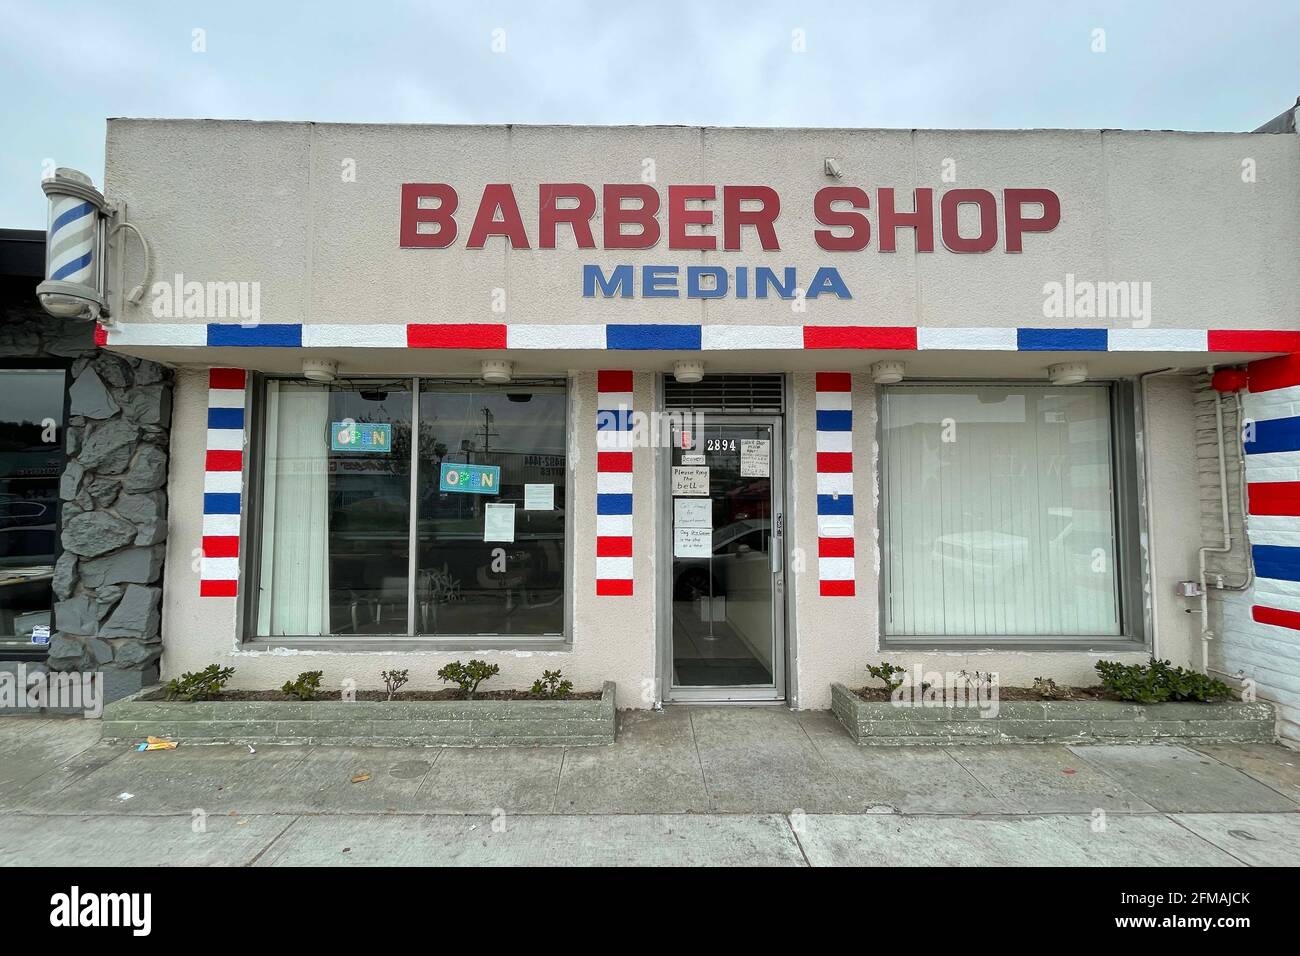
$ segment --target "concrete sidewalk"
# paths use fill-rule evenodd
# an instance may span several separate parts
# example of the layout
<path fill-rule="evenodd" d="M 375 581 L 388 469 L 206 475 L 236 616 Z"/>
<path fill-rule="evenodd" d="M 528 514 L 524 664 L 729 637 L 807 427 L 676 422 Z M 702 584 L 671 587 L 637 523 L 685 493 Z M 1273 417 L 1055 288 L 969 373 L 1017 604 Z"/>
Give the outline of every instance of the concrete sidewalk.
<path fill-rule="evenodd" d="M 781 707 L 682 707 L 620 714 L 619 742 L 609 747 L 561 749 L 422 749 L 196 746 L 146 753 L 99 741 L 96 721 L 20 717 L 0 721 L 0 865 L 600 864 L 763 865 L 1297 865 L 1300 857 L 1300 754 L 1276 746 L 1048 745 L 858 748 L 829 713 L 793 713 Z"/>

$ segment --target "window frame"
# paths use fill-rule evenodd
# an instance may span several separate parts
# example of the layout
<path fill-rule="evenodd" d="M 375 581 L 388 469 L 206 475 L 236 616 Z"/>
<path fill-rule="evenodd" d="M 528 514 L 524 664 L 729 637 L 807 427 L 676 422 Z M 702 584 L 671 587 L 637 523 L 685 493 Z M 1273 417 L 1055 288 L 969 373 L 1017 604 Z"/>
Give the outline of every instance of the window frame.
<path fill-rule="evenodd" d="M 250 423 L 246 447 L 244 485 L 247 493 L 241 530 L 241 581 L 238 616 L 242 645 L 250 648 L 291 647 L 296 649 L 344 652 L 369 651 L 453 651 L 500 650 L 567 651 L 572 650 L 573 609 L 575 464 L 569 452 L 574 431 L 571 377 L 562 374 L 521 377 L 507 385 L 495 386 L 473 376 L 366 374 L 339 376 L 346 381 L 407 381 L 411 389 L 411 430 L 418 435 L 420 399 L 426 384 L 452 386 L 451 390 L 549 388 L 564 394 L 565 487 L 563 628 L 559 635 L 439 635 L 420 633 L 411 610 L 416 583 L 413 575 L 408 578 L 408 632 L 400 634 L 301 635 L 258 635 L 257 618 L 261 587 L 261 545 L 265 507 L 266 421 L 266 385 L 270 380 L 305 382 L 303 375 L 249 373 L 247 419 Z M 408 568 L 415 569 L 418 559 L 418 516 L 419 447 L 413 440 L 409 499 Z"/>
<path fill-rule="evenodd" d="M 1144 474 L 1145 465 L 1140 392 L 1129 379 L 1089 380 L 1076 386 L 1050 386 L 1056 388 L 1106 387 L 1108 405 L 1113 493 L 1112 517 L 1116 544 L 1115 575 L 1120 625 L 1120 635 L 892 635 L 888 633 L 889 569 L 889 539 L 887 506 L 882 493 L 875 509 L 882 557 L 878 578 L 879 648 L 910 651 L 985 650 L 1100 652 L 1150 651 L 1152 622 L 1149 594 L 1150 571 L 1148 555 L 1142 541 L 1149 540 Z M 878 475 L 884 472 L 888 451 L 885 438 L 885 403 L 890 392 L 900 392 L 919 386 L 960 389 L 965 387 L 1044 388 L 1050 383 L 1024 379 L 916 379 L 895 385 L 877 386 L 876 444 L 879 450 Z"/>

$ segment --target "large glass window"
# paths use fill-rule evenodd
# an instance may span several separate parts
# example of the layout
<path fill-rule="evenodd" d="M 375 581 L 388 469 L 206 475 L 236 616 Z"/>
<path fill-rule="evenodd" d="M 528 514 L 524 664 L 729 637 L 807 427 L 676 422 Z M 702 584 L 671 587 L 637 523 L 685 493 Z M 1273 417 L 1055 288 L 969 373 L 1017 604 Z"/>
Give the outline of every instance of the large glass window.
<path fill-rule="evenodd" d="M 379 381 L 367 379 L 326 384 L 268 380 L 265 393 L 258 635 L 292 637 L 336 635 L 555 638 L 564 634 L 566 392 L 562 383 L 524 383 L 498 387 L 478 383 L 424 380 Z"/>
<path fill-rule="evenodd" d="M 886 636 L 906 638 L 1120 637 L 1122 633 L 1115 485 L 1109 387 L 1103 386 L 906 385 L 882 391 L 882 489 Z"/>
<path fill-rule="evenodd" d="M 0 415 L 0 646 L 47 646 L 51 625 L 53 567 L 58 555 L 59 482 L 64 463 L 65 369 L 7 368 L 0 370 L 0 394 L 4 395 Z"/>

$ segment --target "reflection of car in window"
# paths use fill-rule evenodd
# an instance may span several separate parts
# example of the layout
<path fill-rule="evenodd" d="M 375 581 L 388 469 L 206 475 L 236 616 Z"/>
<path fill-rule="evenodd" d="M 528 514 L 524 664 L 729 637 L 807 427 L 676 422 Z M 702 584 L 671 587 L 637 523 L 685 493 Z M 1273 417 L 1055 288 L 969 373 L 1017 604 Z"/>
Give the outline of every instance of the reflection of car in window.
<path fill-rule="evenodd" d="M 701 596 L 718 596 L 727 594 L 728 572 L 740 561 L 767 559 L 770 537 L 770 521 L 766 516 L 735 521 L 713 531 L 712 558 L 675 558 L 674 601 L 689 601 Z"/>
<path fill-rule="evenodd" d="M 57 500 L 53 498 L 42 499 L 26 498 L 12 494 L 0 494 L 0 560 L 9 565 L 28 563 L 37 558 L 52 559 L 57 549 L 56 529 Z"/>

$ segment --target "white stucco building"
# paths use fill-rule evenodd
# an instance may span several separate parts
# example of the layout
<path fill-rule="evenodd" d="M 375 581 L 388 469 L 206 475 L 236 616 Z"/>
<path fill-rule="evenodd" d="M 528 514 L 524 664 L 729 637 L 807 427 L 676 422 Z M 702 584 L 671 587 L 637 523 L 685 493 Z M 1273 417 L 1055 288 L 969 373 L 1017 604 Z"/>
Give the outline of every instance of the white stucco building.
<path fill-rule="evenodd" d="M 380 686 L 381 669 L 409 669 L 413 687 L 434 687 L 442 664 L 472 656 L 501 664 L 500 686 L 522 686 L 556 668 L 583 690 L 616 680 L 620 708 L 683 700 L 785 700 L 799 709 L 828 707 L 830 682 L 864 683 L 867 662 L 999 672 L 1003 684 L 1091 683 L 1096 660 L 1161 658 L 1250 678 L 1283 708 L 1285 734 L 1300 735 L 1300 445 L 1297 441 L 1300 333 L 1300 142 L 1295 135 L 1152 132 L 386 126 L 118 119 L 109 122 L 105 190 L 146 236 L 153 256 L 143 298 L 125 301 L 146 263 L 126 234 L 103 345 L 176 367 L 163 623 L 164 677 L 218 663 L 236 666 L 235 687 L 271 687 L 313 668 L 331 685 Z M 1245 413 L 1258 427 L 1241 455 L 1235 394 L 1207 390 L 1207 372 L 1266 361 L 1246 385 Z M 1248 480 L 1271 488 L 1239 496 L 1241 459 Z M 1185 596 L 1179 582 L 1205 582 L 1209 597 Z M 1231 542 L 1224 546 L 1220 501 L 1227 497 Z"/>

